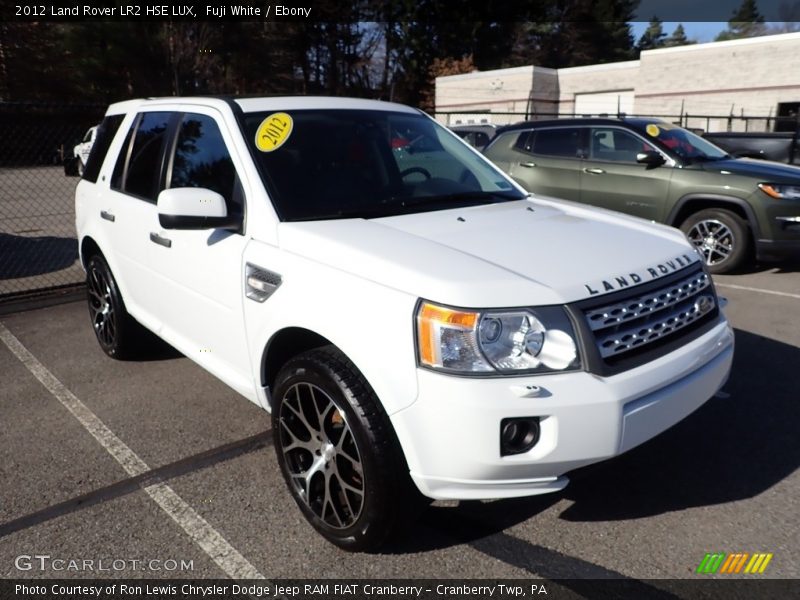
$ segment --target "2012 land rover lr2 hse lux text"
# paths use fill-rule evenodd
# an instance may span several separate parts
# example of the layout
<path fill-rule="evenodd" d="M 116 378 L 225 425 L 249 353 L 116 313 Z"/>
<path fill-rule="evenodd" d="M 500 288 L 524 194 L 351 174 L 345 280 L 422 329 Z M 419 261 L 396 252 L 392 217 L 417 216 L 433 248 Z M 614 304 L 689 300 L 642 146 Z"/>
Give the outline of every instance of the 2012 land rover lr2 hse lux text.
<path fill-rule="evenodd" d="M 714 395 L 729 375 L 734 339 L 702 260 L 678 230 L 631 217 L 528 194 L 464 142 L 415 108 L 366 100 L 298 97 L 254 99 L 171 98 L 127 101 L 109 106 L 75 195 L 80 257 L 86 270 L 91 321 L 102 350 L 118 359 L 140 352 L 150 330 L 250 400 L 271 412 L 277 457 L 289 490 L 307 519 L 328 540 L 351 551 L 375 548 L 396 530 L 418 499 L 486 499 L 534 495 L 563 489 L 568 471 L 627 451 L 680 421 Z"/>

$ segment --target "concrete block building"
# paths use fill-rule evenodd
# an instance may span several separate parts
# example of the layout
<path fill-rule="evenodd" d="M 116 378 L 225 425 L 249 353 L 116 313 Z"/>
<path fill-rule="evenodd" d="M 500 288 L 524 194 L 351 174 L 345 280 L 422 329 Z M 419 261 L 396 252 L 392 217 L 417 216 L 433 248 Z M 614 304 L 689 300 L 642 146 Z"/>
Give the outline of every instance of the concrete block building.
<path fill-rule="evenodd" d="M 711 131 L 727 130 L 763 130 L 775 128 L 775 117 L 793 117 L 800 108 L 800 32 L 643 51 L 639 60 L 551 70 L 544 66 L 529 66 L 440 77 L 436 79 L 436 117 L 448 124 L 484 122 L 498 124 L 520 121 L 527 114 L 528 118 L 582 115 L 654 115 L 673 121 L 682 118 L 685 125 Z M 742 120 L 742 116 L 763 118 Z"/>

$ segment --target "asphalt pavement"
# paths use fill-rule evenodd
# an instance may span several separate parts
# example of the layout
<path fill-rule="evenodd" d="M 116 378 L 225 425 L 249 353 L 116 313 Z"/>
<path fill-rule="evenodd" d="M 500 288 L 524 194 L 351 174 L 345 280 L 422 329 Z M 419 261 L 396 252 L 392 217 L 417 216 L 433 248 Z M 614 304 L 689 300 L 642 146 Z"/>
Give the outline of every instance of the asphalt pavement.
<path fill-rule="evenodd" d="M 798 369 L 800 365 L 800 264 L 789 264 L 716 279 L 719 293 L 729 299 L 727 313 L 736 330 L 736 355 L 731 377 L 723 392 L 669 431 L 620 457 L 573 473 L 571 484 L 561 493 L 524 499 L 491 502 L 435 503 L 398 540 L 379 554 L 348 554 L 327 543 L 305 523 L 285 487 L 275 459 L 268 415 L 168 347 L 158 347 L 147 361 L 121 362 L 105 357 L 93 337 L 84 303 L 76 302 L 0 317 L 0 578 L 126 577 L 141 578 L 474 578 L 506 579 L 617 578 L 631 580 L 722 577 L 694 573 L 706 552 L 761 552 L 774 554 L 762 578 L 800 578 L 800 466 Z"/>

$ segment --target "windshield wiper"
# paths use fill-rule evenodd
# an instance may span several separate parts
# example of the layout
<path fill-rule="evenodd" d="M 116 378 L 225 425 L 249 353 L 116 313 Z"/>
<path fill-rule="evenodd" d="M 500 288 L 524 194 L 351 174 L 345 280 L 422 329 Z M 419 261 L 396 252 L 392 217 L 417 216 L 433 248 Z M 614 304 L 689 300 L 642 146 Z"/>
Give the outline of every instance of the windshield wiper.
<path fill-rule="evenodd" d="M 390 197 L 381 203 L 369 206 L 342 210 L 328 213 L 311 215 L 298 219 L 292 219 L 301 221 L 353 218 L 375 218 L 405 214 L 418 210 L 429 211 L 438 210 L 446 208 L 461 208 L 485 204 L 486 200 L 505 201 L 525 199 L 512 192 L 503 192 L 481 191 L 474 191 L 462 192 L 440 195 L 412 197 Z"/>
<path fill-rule="evenodd" d="M 479 204 L 485 200 L 495 200 L 500 201 L 519 200 L 525 198 L 512 192 L 487 191 L 477 190 L 463 192 L 456 192 L 447 194 L 411 197 L 400 201 L 399 205 L 403 207 L 432 206 L 447 205 L 451 203 L 459 203 L 453 208 Z"/>

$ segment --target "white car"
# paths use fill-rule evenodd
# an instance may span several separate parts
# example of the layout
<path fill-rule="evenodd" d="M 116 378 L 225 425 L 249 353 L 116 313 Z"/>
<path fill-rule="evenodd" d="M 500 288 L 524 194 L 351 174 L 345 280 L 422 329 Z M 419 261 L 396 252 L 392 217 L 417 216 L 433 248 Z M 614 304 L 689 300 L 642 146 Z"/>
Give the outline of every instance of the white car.
<path fill-rule="evenodd" d="M 111 105 L 96 137 L 98 146 L 76 191 L 76 219 L 81 258 L 87 273 L 89 312 L 98 341 L 107 354 L 118 359 L 137 351 L 142 326 L 156 334 L 251 401 L 271 412 L 277 457 L 289 489 L 306 518 L 327 539 L 348 550 L 374 549 L 397 529 L 419 496 L 436 499 L 482 499 L 527 496 L 562 490 L 570 470 L 626 452 L 683 419 L 718 391 L 728 376 L 735 339 L 701 259 L 678 230 L 614 213 L 529 195 L 478 153 L 422 112 L 405 106 L 358 99 L 288 97 L 253 99 L 171 98 L 128 101 Z"/>
<path fill-rule="evenodd" d="M 77 170 L 79 175 L 82 176 L 84 172 L 92 147 L 94 143 L 98 127 L 94 126 L 87 130 L 81 142 L 75 146 L 73 150 L 74 156 L 77 160 Z"/>

